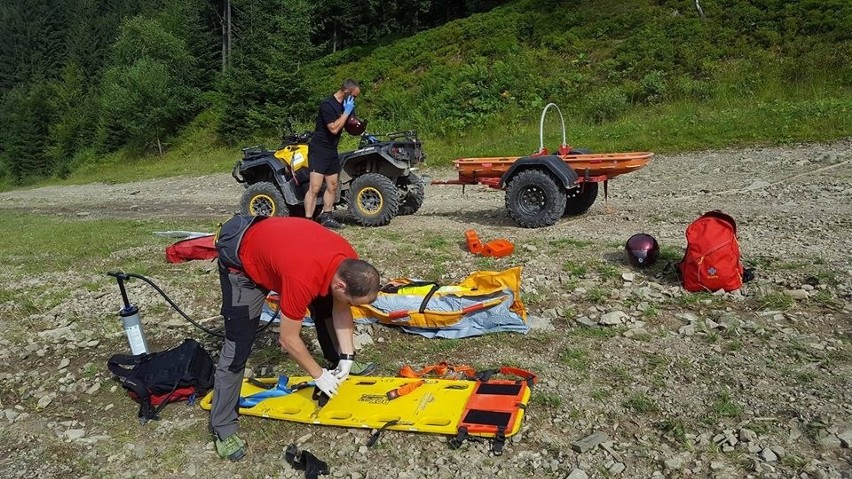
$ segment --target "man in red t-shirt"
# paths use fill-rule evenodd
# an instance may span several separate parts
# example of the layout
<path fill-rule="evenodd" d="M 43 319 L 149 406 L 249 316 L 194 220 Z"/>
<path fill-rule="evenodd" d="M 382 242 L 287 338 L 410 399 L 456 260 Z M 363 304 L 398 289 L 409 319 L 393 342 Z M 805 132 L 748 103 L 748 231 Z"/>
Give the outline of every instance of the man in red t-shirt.
<path fill-rule="evenodd" d="M 354 360 L 353 323 L 350 306 L 368 304 L 374 301 L 380 286 L 380 275 L 372 265 L 360 259 L 345 238 L 308 219 L 285 217 L 255 218 L 234 247 L 236 255 L 226 255 L 220 250 L 219 270 L 222 293 L 222 314 L 225 319 L 225 337 L 216 371 L 210 425 L 216 437 L 216 449 L 219 456 L 236 461 L 245 456 L 245 442 L 236 435 L 238 424 L 237 406 L 247 358 L 250 353 L 266 296 L 271 289 L 279 293 L 281 318 L 279 344 L 315 381 L 316 387 L 330 397 L 335 394 L 340 383 L 349 375 Z M 306 310 L 310 310 L 325 360 L 331 365 L 337 365 L 333 371 L 320 366 L 312 356 L 299 335 Z M 246 218 L 238 215 L 222 225 L 222 232 L 233 226 Z M 228 267 L 223 262 L 223 257 L 239 258 L 240 268 Z"/>

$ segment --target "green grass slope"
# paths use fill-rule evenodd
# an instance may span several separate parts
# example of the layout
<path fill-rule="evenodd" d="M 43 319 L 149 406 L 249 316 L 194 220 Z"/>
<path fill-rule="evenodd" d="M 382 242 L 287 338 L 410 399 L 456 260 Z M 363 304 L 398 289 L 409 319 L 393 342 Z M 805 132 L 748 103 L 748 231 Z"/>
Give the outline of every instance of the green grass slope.
<path fill-rule="evenodd" d="M 309 65 L 306 74 L 316 95 L 333 90 L 338 79 L 351 75 L 365 84 L 358 112 L 378 128 L 415 127 L 430 134 L 442 147 L 431 156 L 443 163 L 455 156 L 523 153 L 534 150 L 538 142 L 538 119 L 543 106 L 552 101 L 562 108 L 569 126 L 569 142 L 603 151 L 631 149 L 670 151 L 763 142 L 820 141 L 848 135 L 852 129 L 852 27 L 852 3 L 840 0 L 821 2 L 744 1 L 704 2 L 702 19 L 692 1 L 521 1 L 379 47 L 349 49 Z M 554 122 L 548 121 L 553 145 L 559 141 Z"/>
<path fill-rule="evenodd" d="M 518 1 L 402 39 L 388 39 L 379 45 L 343 50 L 301 68 L 301 73 L 316 103 L 347 77 L 359 78 L 364 88 L 356 112 L 369 121 L 370 132 L 419 129 L 431 165 L 446 165 L 459 156 L 524 155 L 539 148 L 539 118 L 546 103 L 557 103 L 565 117 L 569 144 L 602 152 L 641 150 L 665 152 L 745 145 L 828 141 L 852 134 L 852 2 L 840 0 L 786 2 L 779 0 L 702 1 L 703 19 L 691 0 Z M 163 158 L 132 158 L 120 153 L 86 164 L 63 182 L 126 181 L 161 176 L 228 171 L 240 155 L 239 148 L 221 146 L 214 134 L 218 115 L 208 110 L 186 129 Z M 547 115 L 545 146 L 556 148 L 561 137 L 557 115 Z M 246 139 L 245 145 L 257 143 L 276 144 L 276 138 Z M 347 137 L 340 148 L 355 148 L 357 139 Z M 300 126 L 312 127 L 312 111 Z"/>

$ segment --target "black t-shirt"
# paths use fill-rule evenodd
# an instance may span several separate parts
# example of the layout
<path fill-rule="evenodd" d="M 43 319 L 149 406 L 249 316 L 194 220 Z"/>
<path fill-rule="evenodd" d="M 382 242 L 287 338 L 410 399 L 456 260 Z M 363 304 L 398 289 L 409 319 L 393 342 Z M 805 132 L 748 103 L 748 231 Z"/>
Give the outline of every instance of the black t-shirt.
<path fill-rule="evenodd" d="M 332 134 L 327 127 L 327 125 L 337 120 L 343 112 L 343 105 L 332 95 L 322 100 L 319 109 L 314 132 L 309 144 L 309 156 L 315 158 L 328 158 L 332 157 L 336 158 L 338 154 L 337 149 L 343 129 L 339 134 Z"/>

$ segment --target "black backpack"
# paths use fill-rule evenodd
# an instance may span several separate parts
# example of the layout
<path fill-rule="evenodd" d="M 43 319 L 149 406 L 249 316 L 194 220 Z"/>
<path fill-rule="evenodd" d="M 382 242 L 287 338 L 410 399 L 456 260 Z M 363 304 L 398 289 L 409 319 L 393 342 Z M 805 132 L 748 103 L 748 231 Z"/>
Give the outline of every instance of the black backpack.
<path fill-rule="evenodd" d="M 203 395 L 213 387 L 215 368 L 212 358 L 202 345 L 192 339 L 185 339 L 183 343 L 177 347 L 165 351 L 136 355 L 113 355 L 108 361 L 108 368 L 128 391 L 129 396 L 141 404 L 138 415 L 140 423 L 144 424 L 150 420 L 157 420 L 160 412 L 166 404 L 184 400 L 192 400 L 199 395 Z"/>

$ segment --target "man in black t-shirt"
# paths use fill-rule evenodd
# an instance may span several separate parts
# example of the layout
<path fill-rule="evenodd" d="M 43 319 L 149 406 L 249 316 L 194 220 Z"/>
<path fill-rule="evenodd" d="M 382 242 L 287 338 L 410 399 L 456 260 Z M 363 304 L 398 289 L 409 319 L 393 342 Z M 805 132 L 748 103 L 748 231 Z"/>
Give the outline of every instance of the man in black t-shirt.
<path fill-rule="evenodd" d="M 321 101 L 313 135 L 309 143 L 308 158 L 310 173 L 310 185 L 304 199 L 305 216 L 311 218 L 316 206 L 318 194 L 324 181 L 326 186 L 323 198 L 323 209 L 317 220 L 324 226 L 331 228 L 340 228 L 344 226 L 332 217 L 339 181 L 340 164 L 337 149 L 341 134 L 348 118 L 354 109 L 355 105 L 354 99 L 360 95 L 360 86 L 354 79 L 345 79 L 339 91 Z"/>

